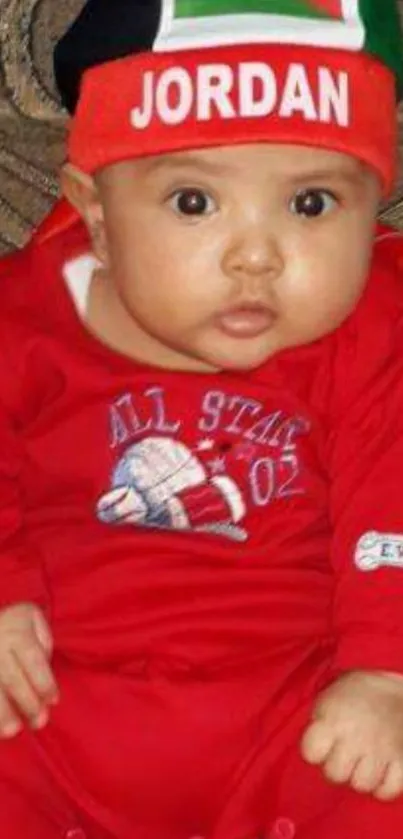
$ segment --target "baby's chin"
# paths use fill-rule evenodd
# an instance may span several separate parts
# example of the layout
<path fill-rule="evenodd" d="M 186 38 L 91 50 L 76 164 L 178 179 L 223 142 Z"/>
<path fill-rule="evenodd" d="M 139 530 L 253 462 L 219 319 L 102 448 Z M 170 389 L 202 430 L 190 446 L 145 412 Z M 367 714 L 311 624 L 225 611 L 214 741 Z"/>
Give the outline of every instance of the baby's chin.
<path fill-rule="evenodd" d="M 208 359 L 204 359 L 206 363 L 210 365 L 213 370 L 224 372 L 251 372 L 259 368 L 269 361 L 269 359 L 278 351 L 273 349 L 259 352 L 252 351 L 245 346 L 237 351 L 230 353 L 218 353 L 214 355 L 210 355 Z"/>
<path fill-rule="evenodd" d="M 289 330 L 280 329 L 275 326 L 266 330 L 261 334 L 248 338 L 232 338 L 222 334 L 214 335 L 211 343 L 206 345 L 205 350 L 210 362 L 222 371 L 245 372 L 251 372 L 263 366 L 279 353 L 288 347 L 293 337 L 289 334 Z"/>
<path fill-rule="evenodd" d="M 223 372 L 234 373 L 251 372 L 261 367 L 266 363 L 284 347 L 272 332 L 262 337 L 242 340 L 232 339 L 222 335 L 213 334 L 207 339 L 204 335 L 202 340 L 186 346 L 182 345 L 180 349 L 183 358 L 187 358 L 190 363 L 185 369 L 212 374 Z"/>

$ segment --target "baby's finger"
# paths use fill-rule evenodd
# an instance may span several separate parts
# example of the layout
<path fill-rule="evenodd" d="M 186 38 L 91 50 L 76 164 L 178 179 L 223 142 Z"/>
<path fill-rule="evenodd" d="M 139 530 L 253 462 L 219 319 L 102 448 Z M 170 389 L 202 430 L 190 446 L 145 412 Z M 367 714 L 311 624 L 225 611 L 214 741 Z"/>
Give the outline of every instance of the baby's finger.
<path fill-rule="evenodd" d="M 394 760 L 388 767 L 381 782 L 374 792 L 377 799 L 384 801 L 391 801 L 403 794 L 403 767 L 401 763 Z"/>
<path fill-rule="evenodd" d="M 337 742 L 329 753 L 323 767 L 324 773 L 328 780 L 335 784 L 346 784 L 351 778 L 357 763 L 357 755 L 343 743 Z"/>
<path fill-rule="evenodd" d="M 375 757 L 366 755 L 357 762 L 351 777 L 351 786 L 356 792 L 363 793 L 372 793 L 380 784 L 385 773 L 385 764 L 381 762 Z"/>
<path fill-rule="evenodd" d="M 302 738 L 301 745 L 301 752 L 304 759 L 309 763 L 315 765 L 319 765 L 324 763 L 334 746 L 336 740 L 334 732 L 328 724 L 321 720 L 317 720 L 309 725 Z"/>
<path fill-rule="evenodd" d="M 27 677 L 14 656 L 10 656 L 8 660 L 2 664 L 1 677 L 1 686 L 6 694 L 8 699 L 16 706 L 19 713 L 28 720 L 32 727 L 37 728 L 42 727 L 47 721 L 47 716 L 44 704 L 31 685 Z"/>
<path fill-rule="evenodd" d="M 8 739 L 13 737 L 21 731 L 23 726 L 21 721 L 14 709 L 12 707 L 6 695 L 2 689 L 0 689 L 0 738 Z"/>
<path fill-rule="evenodd" d="M 32 644 L 18 652 L 18 660 L 21 667 L 34 690 L 43 701 L 47 704 L 54 704 L 58 701 L 59 693 L 57 684 L 47 657 L 43 650 L 39 644 Z"/>

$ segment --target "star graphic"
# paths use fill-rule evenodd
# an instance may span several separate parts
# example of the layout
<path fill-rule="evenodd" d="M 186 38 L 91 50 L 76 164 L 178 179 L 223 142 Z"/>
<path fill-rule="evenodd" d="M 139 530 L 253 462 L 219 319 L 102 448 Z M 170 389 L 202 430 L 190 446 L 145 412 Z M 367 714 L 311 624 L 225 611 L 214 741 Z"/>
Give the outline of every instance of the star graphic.
<path fill-rule="evenodd" d="M 204 451 L 209 451 L 213 449 L 214 447 L 214 442 L 213 440 L 209 438 L 205 438 L 205 439 L 200 440 L 198 444 L 197 445 L 197 451 L 203 452 Z"/>

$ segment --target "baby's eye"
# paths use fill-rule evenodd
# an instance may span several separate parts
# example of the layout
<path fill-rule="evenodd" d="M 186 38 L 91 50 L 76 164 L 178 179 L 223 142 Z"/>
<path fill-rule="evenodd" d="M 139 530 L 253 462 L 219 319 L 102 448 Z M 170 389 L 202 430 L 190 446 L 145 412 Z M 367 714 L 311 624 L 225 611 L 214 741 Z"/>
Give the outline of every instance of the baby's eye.
<path fill-rule="evenodd" d="M 306 189 L 298 192 L 293 198 L 290 205 L 290 209 L 293 214 L 305 216 L 307 218 L 316 218 L 324 215 L 330 212 L 337 204 L 337 198 L 330 192 L 324 189 Z"/>
<path fill-rule="evenodd" d="M 199 216 L 211 215 L 217 208 L 214 199 L 201 189 L 191 188 L 176 190 L 176 192 L 170 197 L 170 203 L 175 212 L 180 215 L 196 217 Z"/>

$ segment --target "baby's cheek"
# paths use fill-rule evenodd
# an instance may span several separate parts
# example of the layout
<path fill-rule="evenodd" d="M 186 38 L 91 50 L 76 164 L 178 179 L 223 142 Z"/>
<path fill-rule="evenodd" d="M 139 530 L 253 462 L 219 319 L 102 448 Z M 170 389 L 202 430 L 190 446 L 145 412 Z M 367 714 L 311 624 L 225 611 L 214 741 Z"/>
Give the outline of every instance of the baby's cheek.
<path fill-rule="evenodd" d="M 361 294 L 363 284 L 360 279 L 348 272 L 341 270 L 339 275 L 335 276 L 334 272 L 327 270 L 310 291 L 305 302 L 304 311 L 308 319 L 308 323 L 317 329 L 317 337 L 337 328 L 353 311 Z"/>

